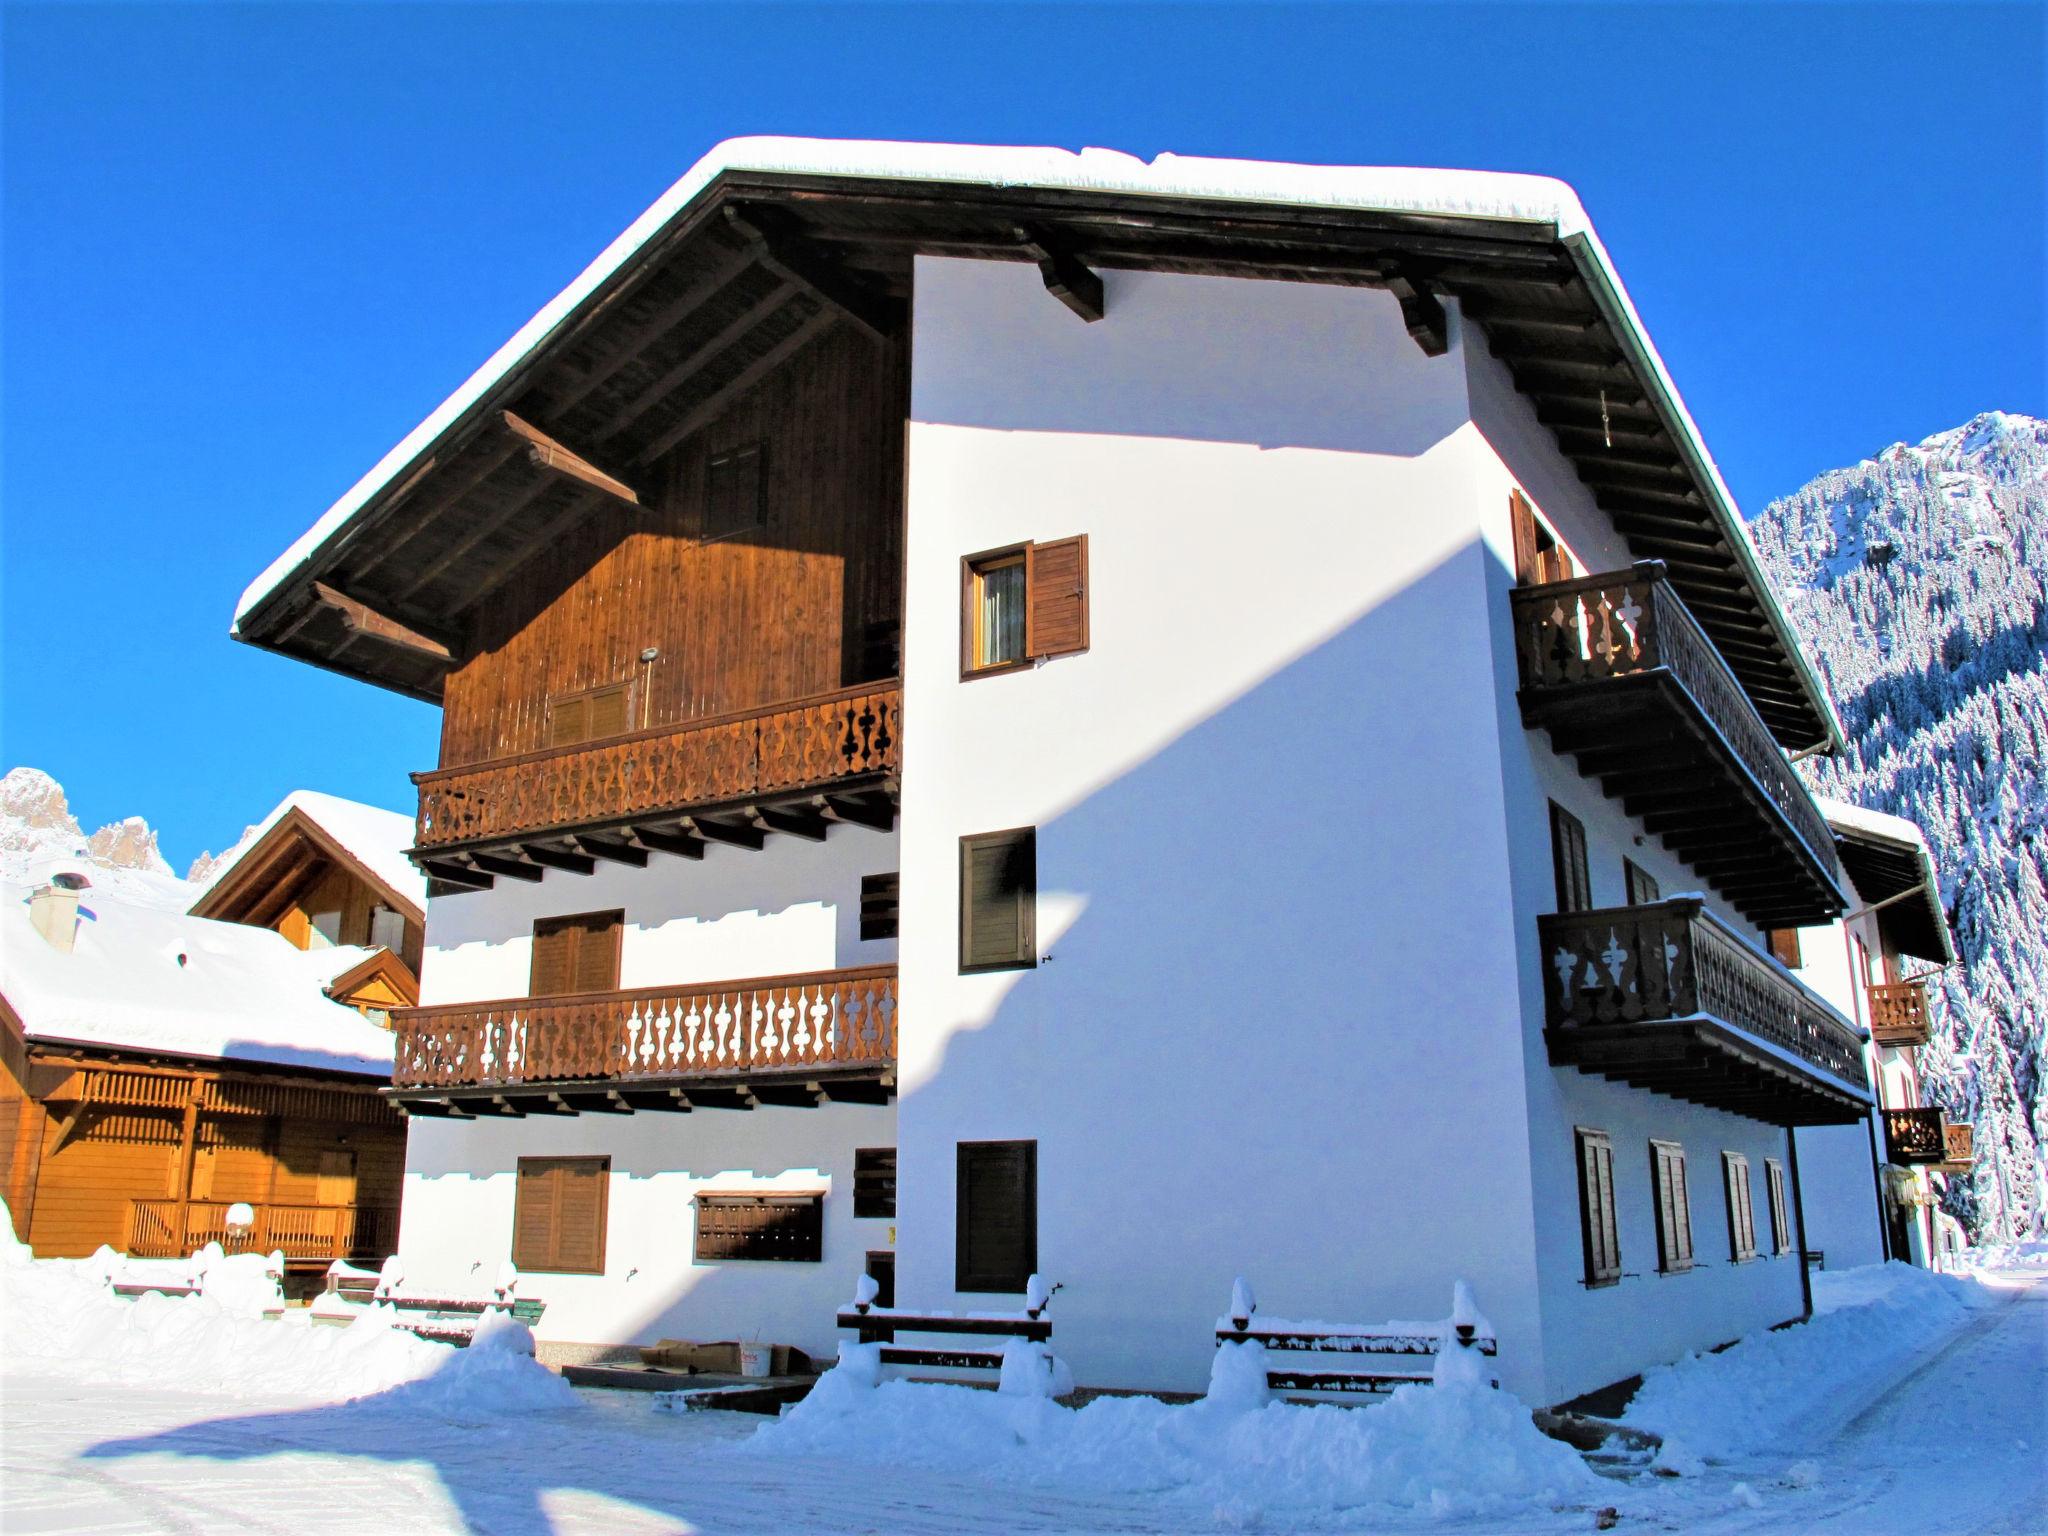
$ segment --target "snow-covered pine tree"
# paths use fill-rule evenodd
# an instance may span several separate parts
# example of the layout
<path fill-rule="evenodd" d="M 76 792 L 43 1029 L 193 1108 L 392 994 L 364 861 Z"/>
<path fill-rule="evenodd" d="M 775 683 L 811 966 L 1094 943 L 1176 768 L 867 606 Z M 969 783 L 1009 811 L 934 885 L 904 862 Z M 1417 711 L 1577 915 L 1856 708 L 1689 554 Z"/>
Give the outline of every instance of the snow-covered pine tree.
<path fill-rule="evenodd" d="M 2011 1239 L 2043 1220 L 2048 1114 L 2044 1086 L 2044 1033 L 2048 1033 L 2048 697 L 2048 422 L 1994 411 L 1914 446 L 1896 445 L 1860 464 L 1828 473 L 1766 508 L 1751 527 L 1762 557 L 1841 712 L 1849 743 L 1842 754 L 1801 764 L 1813 786 L 1828 795 L 1911 818 L 1928 834 L 1960 960 L 1931 987 L 1936 1034 L 1921 1058 L 1932 1091 L 1954 1119 L 1974 1121 L 1978 1162 L 1969 1180 L 1952 1180 L 1948 1203 L 1980 1242 Z"/>

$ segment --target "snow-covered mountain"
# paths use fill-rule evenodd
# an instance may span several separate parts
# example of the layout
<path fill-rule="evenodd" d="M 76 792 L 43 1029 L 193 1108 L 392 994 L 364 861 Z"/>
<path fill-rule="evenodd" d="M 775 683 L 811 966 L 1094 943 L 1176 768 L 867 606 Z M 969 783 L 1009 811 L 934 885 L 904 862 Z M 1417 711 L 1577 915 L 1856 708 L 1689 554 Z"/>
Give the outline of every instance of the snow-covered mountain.
<path fill-rule="evenodd" d="M 0 776 L 0 880 L 19 883 L 30 881 L 53 859 L 84 859 L 104 872 L 94 883 L 138 902 L 182 910 L 193 899 L 197 888 L 178 878 L 160 852 L 155 831 L 138 815 L 105 825 L 88 836 L 71 811 L 62 786 L 46 772 L 21 765 Z"/>
<path fill-rule="evenodd" d="M 1937 1036 L 1921 1056 L 1934 1091 L 1954 1119 L 1974 1121 L 1979 1162 L 1971 1179 L 1951 1181 L 1950 1204 L 1983 1241 L 2015 1235 L 2048 1208 L 2048 1096 L 2044 1096 L 2048 1025 L 2048 422 L 1994 411 L 1914 446 L 1898 444 L 1857 465 L 1825 474 L 1763 510 L 1751 530 L 1839 708 L 1848 739 L 1846 752 L 1802 764 L 1813 786 L 1831 796 L 1909 817 L 1928 834 L 1961 959 L 1933 985 Z"/>

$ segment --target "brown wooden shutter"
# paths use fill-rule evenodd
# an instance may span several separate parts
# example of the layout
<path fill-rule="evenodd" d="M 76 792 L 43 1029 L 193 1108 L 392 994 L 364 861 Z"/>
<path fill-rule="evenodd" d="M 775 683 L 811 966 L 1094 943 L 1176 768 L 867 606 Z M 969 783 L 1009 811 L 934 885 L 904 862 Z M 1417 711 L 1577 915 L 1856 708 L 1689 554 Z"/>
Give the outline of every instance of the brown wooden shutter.
<path fill-rule="evenodd" d="M 1771 929 L 1768 934 L 1770 953 L 1781 964 L 1790 969 L 1799 969 L 1802 963 L 1802 956 L 1799 931 L 1795 928 Z"/>
<path fill-rule="evenodd" d="M 615 909 L 607 912 L 587 914 L 578 919 L 578 945 L 574 973 L 576 992 L 609 992 L 617 988 L 623 912 Z"/>
<path fill-rule="evenodd" d="M 619 957 L 623 920 L 623 910 L 615 910 L 542 919 L 535 922 L 529 994 L 536 997 L 616 990 L 618 983 Z"/>
<path fill-rule="evenodd" d="M 858 1148 L 855 1152 L 853 1191 L 853 1215 L 862 1218 L 894 1218 L 896 1214 L 897 1168 L 897 1150 L 894 1146 L 881 1148 Z"/>
<path fill-rule="evenodd" d="M 1583 825 L 1576 816 L 1552 801 L 1550 809 L 1557 911 L 1569 913 L 1588 910 L 1592 907 L 1589 866 Z"/>
<path fill-rule="evenodd" d="M 1654 904 L 1660 900 L 1660 889 L 1657 882 L 1631 860 L 1624 858 L 1625 884 L 1628 902 L 1631 906 Z"/>
<path fill-rule="evenodd" d="M 864 941 L 898 937 L 899 928 L 900 872 L 890 872 L 862 877 L 860 895 L 859 937 Z"/>
<path fill-rule="evenodd" d="M 604 1270 L 610 1158 L 600 1157 L 522 1158 L 516 1162 L 513 1263 L 523 1271 L 601 1274 Z"/>
<path fill-rule="evenodd" d="M 588 697 L 586 730 L 586 739 L 596 740 L 624 733 L 630 727 L 630 688 L 624 683 L 593 691 Z"/>
<path fill-rule="evenodd" d="M 576 696 L 552 700 L 549 707 L 548 732 L 548 746 L 564 746 L 576 744 L 589 739 L 589 696 Z"/>
<path fill-rule="evenodd" d="M 1786 1190 L 1783 1165 L 1775 1159 L 1766 1159 L 1767 1184 L 1774 1249 L 1777 1254 L 1788 1253 L 1791 1248 L 1789 1214 L 1786 1203 Z"/>
<path fill-rule="evenodd" d="M 1033 658 L 1044 658 L 1086 652 L 1089 642 L 1087 535 L 1031 545 L 1026 548 L 1026 653 Z"/>
<path fill-rule="evenodd" d="M 535 921 L 530 975 L 529 994 L 536 997 L 563 995 L 573 990 L 576 947 L 576 931 L 570 919 L 544 919 Z"/>
<path fill-rule="evenodd" d="M 1534 514 L 1532 505 L 1522 491 L 1514 490 L 1510 497 L 1513 555 L 1515 580 L 1518 585 L 1532 584 L 1540 579 Z"/>
<path fill-rule="evenodd" d="M 553 1258 L 554 1188 L 548 1169 L 537 1160 L 519 1159 L 516 1173 L 514 1227 L 511 1261 L 522 1271 L 544 1271 L 551 1267 Z"/>
<path fill-rule="evenodd" d="M 1036 1232 L 1036 1141 L 959 1143 L 957 1150 L 956 1268 L 955 1289 L 964 1292 L 1023 1292 L 1037 1265 Z"/>
<path fill-rule="evenodd" d="M 960 963 L 962 972 L 1035 966 L 1035 909 L 1036 887 L 1035 829 L 1027 828 L 961 838 L 961 912 Z"/>
<path fill-rule="evenodd" d="M 1577 1131 L 1585 1282 L 1590 1287 L 1614 1283 L 1621 1276 L 1613 1189 L 1611 1140 L 1605 1133 L 1581 1128 Z"/>

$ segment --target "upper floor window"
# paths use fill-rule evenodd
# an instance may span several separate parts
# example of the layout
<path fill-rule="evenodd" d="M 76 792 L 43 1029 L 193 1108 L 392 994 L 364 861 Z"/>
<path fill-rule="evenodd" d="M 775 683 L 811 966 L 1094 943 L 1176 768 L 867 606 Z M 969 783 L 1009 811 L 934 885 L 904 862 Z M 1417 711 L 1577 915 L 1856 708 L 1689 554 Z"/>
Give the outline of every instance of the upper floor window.
<path fill-rule="evenodd" d="M 1573 560 L 1552 531 L 1537 518 L 1533 506 L 1523 493 L 1517 490 L 1511 493 L 1511 512 L 1517 583 L 1525 585 L 1568 580 L 1576 573 Z"/>
<path fill-rule="evenodd" d="M 623 912 L 618 909 L 537 920 L 534 924 L 529 994 L 536 997 L 616 990 L 618 983 Z"/>
<path fill-rule="evenodd" d="M 1578 818 L 1552 801 L 1550 811 L 1557 910 L 1565 913 L 1589 910 L 1592 906 L 1589 868 L 1584 827 Z"/>
<path fill-rule="evenodd" d="M 963 562 L 962 674 L 972 676 L 1015 668 L 1033 660 L 1083 652 L 1089 646 L 1087 540 L 1085 535 L 1041 544 L 1029 543 L 967 557 Z"/>
<path fill-rule="evenodd" d="M 1035 967 L 1035 916 L 1036 882 L 1035 828 L 1022 828 L 961 838 L 960 848 L 960 969 L 962 973 Z"/>
<path fill-rule="evenodd" d="M 1799 930 L 1795 928 L 1769 929 L 1768 938 L 1770 954 L 1788 969 L 1798 969 L 1803 964 Z"/>
<path fill-rule="evenodd" d="M 624 733 L 631 725 L 631 685 L 622 682 L 587 690 L 554 696 L 548 705 L 548 746 L 564 746 L 602 739 Z"/>
<path fill-rule="evenodd" d="M 862 877 L 860 892 L 859 936 L 862 941 L 897 938 L 899 930 L 900 872 L 889 872 Z"/>
<path fill-rule="evenodd" d="M 762 445 L 758 441 L 713 455 L 709 460 L 702 538 L 709 541 L 761 526 L 766 522 L 764 459 Z"/>
<path fill-rule="evenodd" d="M 1679 1143 L 1652 1140 L 1650 1144 L 1654 1187 L 1656 1196 L 1660 1270 L 1665 1273 L 1676 1273 L 1691 1269 L 1694 1262 L 1685 1151 Z"/>
<path fill-rule="evenodd" d="M 1629 859 L 1624 858 L 1624 870 L 1627 905 L 1634 906 L 1654 904 L 1661 899 L 1660 888 L 1657 881 Z"/>

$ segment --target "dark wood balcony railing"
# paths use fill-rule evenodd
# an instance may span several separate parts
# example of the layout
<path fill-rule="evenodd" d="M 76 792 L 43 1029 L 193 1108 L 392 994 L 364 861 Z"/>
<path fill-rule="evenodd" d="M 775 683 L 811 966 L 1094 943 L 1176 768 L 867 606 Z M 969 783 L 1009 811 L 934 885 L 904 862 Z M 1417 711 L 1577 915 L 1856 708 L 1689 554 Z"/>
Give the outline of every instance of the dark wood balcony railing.
<path fill-rule="evenodd" d="M 1881 1046 L 1900 1048 L 1924 1045 L 1932 1036 L 1926 982 L 1917 980 L 1871 985 L 1867 993 L 1872 1038 Z"/>
<path fill-rule="evenodd" d="M 231 1233 L 226 1217 L 235 1202 L 208 1199 L 182 1204 L 177 1198 L 130 1200 L 124 1247 L 132 1257 L 182 1257 L 213 1241 L 230 1252 L 284 1253 L 288 1266 L 323 1266 L 336 1259 L 380 1261 L 396 1249 L 398 1209 L 394 1206 L 250 1202 L 256 1221 L 247 1233 Z"/>
<path fill-rule="evenodd" d="M 1849 1021 L 1706 909 L 1698 897 L 1682 897 L 1648 905 L 1542 916 L 1539 927 L 1546 991 L 1546 1024 L 1552 1059 L 1679 1097 L 1784 1124 L 1848 1123 L 1867 1112 L 1869 1100 L 1861 1034 Z"/>
<path fill-rule="evenodd" d="M 1936 1167 L 1937 1171 L 1949 1174 L 1964 1174 L 1972 1171 L 1974 1164 L 1974 1128 L 1971 1123 L 1949 1123 L 1944 1124 L 1944 1158 Z"/>
<path fill-rule="evenodd" d="M 1948 1156 L 1945 1115 L 1941 1108 L 1887 1108 L 1882 1111 L 1887 1150 L 1887 1160 L 1896 1165 L 1905 1166 L 1941 1163 Z"/>
<path fill-rule="evenodd" d="M 1524 724 L 1548 729 L 1558 750 L 1569 755 L 1761 926 L 1828 920 L 1843 908 L 1836 853 L 1827 824 L 1733 673 L 1670 584 L 1659 561 L 1625 570 L 1517 589 L 1511 594 Z"/>
<path fill-rule="evenodd" d="M 896 1051 L 897 972 L 893 966 L 876 966 L 781 977 L 395 1010 L 394 1098 L 417 1113 L 447 1099 L 455 1107 L 485 1099 L 524 1109 L 690 1108 L 689 1099 L 708 1093 L 714 1102 L 816 1104 L 821 1096 L 877 1101 L 892 1078 Z"/>
<path fill-rule="evenodd" d="M 786 704 L 414 775 L 420 799 L 413 856 L 429 874 L 461 884 L 490 885 L 493 874 L 539 878 L 543 869 L 590 869 L 593 856 L 645 863 L 647 847 L 701 854 L 704 839 L 757 847 L 767 830 L 823 832 L 821 817 L 889 825 L 901 747 L 901 684 L 873 683 Z"/>

